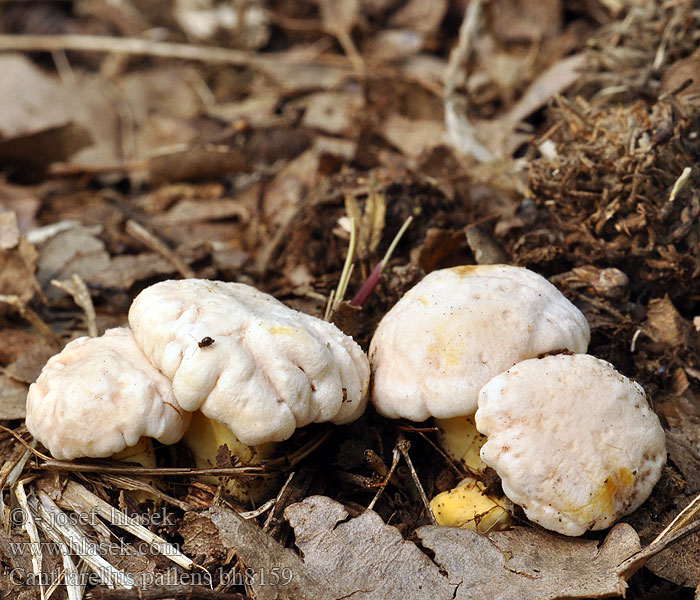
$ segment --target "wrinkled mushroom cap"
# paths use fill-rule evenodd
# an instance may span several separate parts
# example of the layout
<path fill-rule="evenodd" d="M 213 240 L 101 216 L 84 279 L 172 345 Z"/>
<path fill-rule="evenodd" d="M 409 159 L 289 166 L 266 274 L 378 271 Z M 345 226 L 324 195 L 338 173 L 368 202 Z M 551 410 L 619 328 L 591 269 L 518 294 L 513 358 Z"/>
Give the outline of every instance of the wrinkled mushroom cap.
<path fill-rule="evenodd" d="M 183 410 L 174 398 L 170 381 L 151 365 L 136 343 L 132 333 L 128 328 L 114 328 L 97 338 L 82 337 L 72 341 L 58 354 L 48 360 L 36 382 L 30 386 L 27 401 L 26 425 L 31 434 L 49 449 L 54 458 L 65 460 L 81 457 L 108 457 L 137 444 L 142 436 L 155 438 L 165 444 L 175 443 L 181 438 L 189 422 L 190 415 Z"/>
<path fill-rule="evenodd" d="M 529 519 L 549 529 L 568 535 L 579 535 L 590 529 L 602 529 L 610 526 L 619 518 L 633 511 L 647 498 L 660 476 L 666 458 L 664 433 L 658 418 L 649 408 L 642 388 L 616 371 L 611 364 L 588 355 L 558 355 L 524 361 L 488 382 L 479 393 L 479 408 L 475 414 L 476 427 L 489 438 L 481 450 L 481 458 L 499 474 L 506 497 L 522 506 Z"/>
<path fill-rule="evenodd" d="M 590 339 L 589 326 L 583 314 L 543 277 L 524 268 L 502 265 L 456 267 L 432 272 L 406 293 L 381 321 L 369 346 L 373 375 L 372 401 L 379 413 L 390 418 L 404 417 L 418 422 L 430 417 L 447 418 L 473 414 L 477 407 L 478 392 L 488 380 L 522 360 L 560 349 L 567 349 L 573 352 L 585 352 Z"/>
<path fill-rule="evenodd" d="M 355 342 L 331 324 L 291 309 L 272 297 L 244 284 L 190 279 L 162 282 L 145 289 L 134 301 L 129 312 L 129 319 L 138 343 L 153 364 L 172 380 L 175 396 L 184 408 L 191 411 L 199 409 L 207 416 L 228 426 L 240 441 L 250 446 L 289 438 L 296 428 L 314 422 L 346 423 L 358 418 L 365 409 L 369 379 L 368 358 Z M 199 346 L 206 337 L 212 344 Z"/>

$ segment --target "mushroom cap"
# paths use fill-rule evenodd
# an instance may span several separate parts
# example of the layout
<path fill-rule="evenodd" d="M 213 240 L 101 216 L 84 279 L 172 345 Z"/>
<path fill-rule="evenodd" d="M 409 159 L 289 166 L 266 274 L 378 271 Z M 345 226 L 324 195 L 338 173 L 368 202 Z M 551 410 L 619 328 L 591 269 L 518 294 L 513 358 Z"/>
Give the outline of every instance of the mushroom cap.
<path fill-rule="evenodd" d="M 502 265 L 458 266 L 432 272 L 406 293 L 379 323 L 369 348 L 373 374 L 372 400 L 379 413 L 390 418 L 402 417 L 420 422 L 430 417 L 447 418 L 473 414 L 477 407 L 478 392 L 487 381 L 522 360 L 561 349 L 582 353 L 586 351 L 590 337 L 589 326 L 583 314 L 543 277 L 524 268 Z"/>
<path fill-rule="evenodd" d="M 579 535 L 590 529 L 605 529 L 621 517 L 635 510 L 645 500 L 660 477 L 666 458 L 664 433 L 657 416 L 648 406 L 644 392 L 640 385 L 617 372 L 611 364 L 591 356 L 578 354 L 551 356 L 523 361 L 487 383 L 479 393 L 479 407 L 475 416 L 477 429 L 489 438 L 481 450 L 481 458 L 501 476 L 503 489 L 508 499 L 522 506 L 529 519 L 549 529 L 568 535 Z"/>
<path fill-rule="evenodd" d="M 369 363 L 366 355 L 356 343 L 332 324 L 289 308 L 271 296 L 244 284 L 194 279 L 160 282 L 140 292 L 130 308 L 129 319 L 137 341 L 149 360 L 171 379 L 175 396 L 184 408 L 191 411 L 199 409 L 207 416 L 228 426 L 238 439 L 249 446 L 288 439 L 296 428 L 314 422 L 347 423 L 359 417 L 365 409 L 369 382 Z"/>
<path fill-rule="evenodd" d="M 139 348 L 129 328 L 114 328 L 97 338 L 83 337 L 73 340 L 59 353 L 49 359 L 36 382 L 30 386 L 27 398 L 26 425 L 31 434 L 49 449 L 54 458 L 68 460 L 80 457 L 108 457 L 137 444 L 142 436 L 155 438 L 165 444 L 175 443 L 182 437 L 189 423 L 190 415 L 183 410 L 173 396 L 171 382 L 151 364 Z"/>

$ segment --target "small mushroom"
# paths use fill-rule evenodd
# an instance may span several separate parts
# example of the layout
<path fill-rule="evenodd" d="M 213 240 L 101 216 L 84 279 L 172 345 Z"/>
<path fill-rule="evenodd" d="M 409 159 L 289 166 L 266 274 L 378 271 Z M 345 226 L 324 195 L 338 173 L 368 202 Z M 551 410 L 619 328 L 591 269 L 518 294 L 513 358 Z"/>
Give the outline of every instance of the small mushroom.
<path fill-rule="evenodd" d="M 531 520 L 547 528 L 566 535 L 577 536 L 587 531 L 607 528 L 624 515 L 631 513 L 643 503 L 660 477 L 666 458 L 664 433 L 658 418 L 650 409 L 641 386 L 617 372 L 611 364 L 588 355 L 558 355 L 524 361 L 489 381 L 481 390 L 475 419 L 478 430 L 488 438 L 481 450 L 481 458 L 501 476 L 503 490 L 510 500 L 520 505 Z"/>
<path fill-rule="evenodd" d="M 159 282 L 140 293 L 130 308 L 129 319 L 138 343 L 151 362 L 172 380 L 174 395 L 186 410 L 202 412 L 194 417 L 195 425 L 183 440 L 193 452 L 198 467 L 216 465 L 216 448 L 224 444 L 237 454 L 241 463 L 254 462 L 269 455 L 269 443 L 288 439 L 298 427 L 320 422 L 347 423 L 359 417 L 365 410 L 369 380 L 368 358 L 356 343 L 330 323 L 291 309 L 271 296 L 244 284 L 194 279 Z M 228 490 L 239 498 L 248 492 L 234 486 Z M 242 456 L 233 448 L 247 446 L 248 457 Z"/>
<path fill-rule="evenodd" d="M 479 390 L 493 377 L 522 360 L 561 349 L 585 353 L 590 337 L 589 326 L 582 313 L 543 277 L 524 268 L 502 265 L 481 265 L 456 267 L 432 272 L 406 293 L 381 321 L 371 341 L 370 354 L 373 375 L 372 402 L 379 413 L 387 417 L 421 421 L 433 416 L 440 431 L 440 444 L 453 458 L 465 465 L 472 475 L 452 491 L 436 497 L 433 502 L 434 513 L 441 524 L 466 526 L 482 532 L 507 526 L 509 520 L 504 513 L 505 497 L 484 498 L 479 480 L 485 467 L 478 456 L 484 439 L 475 428 L 472 416 L 476 410 Z"/>
<path fill-rule="evenodd" d="M 153 467 L 155 463 L 150 437 L 167 444 L 178 442 L 191 419 L 174 398 L 170 381 L 154 367 L 140 350 L 129 328 L 115 328 L 96 338 L 82 337 L 72 341 L 59 353 L 48 360 L 36 382 L 30 386 L 27 398 L 26 425 L 31 434 L 45 446 L 55 458 L 65 460 L 81 457 L 111 457 Z"/>

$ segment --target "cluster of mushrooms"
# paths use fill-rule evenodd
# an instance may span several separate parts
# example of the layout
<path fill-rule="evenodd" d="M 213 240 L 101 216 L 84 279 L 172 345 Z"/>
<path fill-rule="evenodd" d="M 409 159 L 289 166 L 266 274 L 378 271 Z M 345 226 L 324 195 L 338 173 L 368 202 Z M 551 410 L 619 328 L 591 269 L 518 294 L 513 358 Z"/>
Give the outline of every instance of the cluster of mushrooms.
<path fill-rule="evenodd" d="M 585 354 L 591 334 L 584 315 L 544 278 L 524 268 L 492 265 L 459 267 L 432 272 L 406 294 L 382 319 L 373 337 L 368 358 L 361 348 L 332 324 L 291 309 L 270 296 L 244 284 L 199 280 L 167 281 L 153 285 L 139 294 L 129 310 L 129 328 L 110 329 L 100 338 L 78 338 L 49 360 L 27 398 L 27 428 L 56 458 L 111 457 L 154 465 L 149 437 L 169 445 L 183 438 L 200 468 L 215 465 L 218 448 L 225 443 L 243 465 L 272 455 L 275 443 L 288 439 L 297 428 L 316 422 L 348 423 L 363 415 L 369 396 L 381 416 L 421 421 L 434 416 L 444 450 L 472 473 L 453 490 L 437 495 L 430 505 L 439 524 L 467 527 L 483 533 L 510 525 L 511 502 L 521 506 L 528 518 L 546 528 L 571 536 L 606 527 L 639 507 L 660 477 L 666 456 L 664 434 L 657 416 L 650 410 L 642 388 L 616 371 L 611 364 Z M 259 483 L 228 485 L 227 491 L 243 501 L 267 492 Z M 496 470 L 506 497 L 490 494 L 483 482 L 487 466 Z"/>

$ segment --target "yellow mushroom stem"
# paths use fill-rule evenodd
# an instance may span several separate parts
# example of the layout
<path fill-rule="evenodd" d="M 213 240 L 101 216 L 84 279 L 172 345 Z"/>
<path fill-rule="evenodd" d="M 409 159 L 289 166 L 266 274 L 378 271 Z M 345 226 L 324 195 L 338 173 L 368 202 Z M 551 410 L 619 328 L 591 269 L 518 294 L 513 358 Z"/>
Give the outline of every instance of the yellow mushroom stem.
<path fill-rule="evenodd" d="M 136 463 L 146 468 L 155 468 L 156 464 L 154 450 L 151 439 L 147 437 L 141 437 L 136 445 L 128 447 L 116 454 L 112 455 L 111 459 L 122 462 Z"/>
<path fill-rule="evenodd" d="M 511 526 L 511 516 L 507 508 L 512 505 L 509 500 L 503 496 L 484 494 L 486 487 L 478 478 L 487 467 L 480 457 L 480 450 L 486 439 L 475 427 L 473 416 L 435 420 L 439 433 L 440 444 L 448 455 L 467 469 L 473 475 L 464 479 L 453 489 L 439 494 L 433 498 L 430 504 L 438 525 L 458 527 L 472 530 L 481 534 L 506 529 Z"/>
<path fill-rule="evenodd" d="M 475 425 L 473 415 L 466 417 L 458 417 L 447 419 L 435 419 L 435 423 L 439 430 L 438 435 L 440 445 L 451 458 L 468 469 L 471 474 L 479 476 L 487 467 L 480 457 L 480 449 L 486 441 L 486 436 L 478 432 Z"/>
<path fill-rule="evenodd" d="M 111 460 L 128 463 L 135 463 L 140 465 L 145 468 L 156 468 L 155 454 L 151 438 L 145 437 L 141 437 L 136 445 L 128 447 L 116 454 L 112 455 Z M 158 498 L 154 495 L 146 491 L 138 490 L 129 490 L 129 494 L 132 500 L 138 504 L 144 503 L 149 500 L 154 501 L 158 504 Z M 141 477 L 142 481 L 152 486 L 155 482 L 149 477 Z"/>
<path fill-rule="evenodd" d="M 234 466 L 257 465 L 263 460 L 273 457 L 277 443 L 268 443 L 252 447 L 244 444 L 223 424 L 207 417 L 199 411 L 193 413 L 190 425 L 183 438 L 184 443 L 192 453 L 197 468 L 211 468 L 217 466 L 217 455 L 221 446 L 227 446 Z M 202 476 L 201 481 L 222 485 L 223 489 L 239 502 L 257 504 L 273 491 L 277 482 L 274 477 L 253 477 L 249 478 Z"/>

